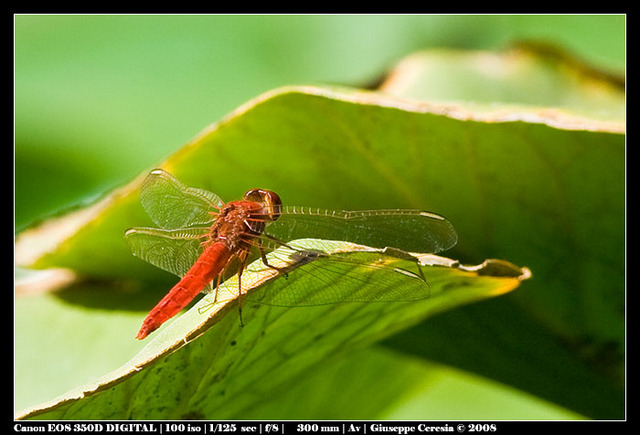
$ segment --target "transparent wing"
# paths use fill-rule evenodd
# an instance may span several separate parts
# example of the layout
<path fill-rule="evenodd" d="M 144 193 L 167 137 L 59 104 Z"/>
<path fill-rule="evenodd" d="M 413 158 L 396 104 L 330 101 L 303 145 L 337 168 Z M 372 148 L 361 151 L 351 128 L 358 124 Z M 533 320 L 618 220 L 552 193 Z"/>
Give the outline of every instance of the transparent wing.
<path fill-rule="evenodd" d="M 430 297 L 430 287 L 421 275 L 416 262 L 400 261 L 376 252 L 354 252 L 329 255 L 320 251 L 310 250 L 293 252 L 285 255 L 283 250 L 278 250 L 276 254 L 282 261 L 291 263 L 295 269 L 281 278 L 281 286 L 273 285 L 256 289 L 245 296 L 247 300 L 262 304 L 280 306 L 310 306 L 325 305 L 346 302 L 393 302 L 422 300 Z"/>
<path fill-rule="evenodd" d="M 452 224 L 443 217 L 433 213 L 417 210 L 332 211 L 299 207 L 283 207 L 279 219 L 266 227 L 266 233 L 280 240 L 287 241 L 303 238 L 316 238 L 320 239 L 346 241 L 378 248 L 393 247 L 407 252 L 436 253 L 451 248 L 457 243 L 457 234 Z"/>
<path fill-rule="evenodd" d="M 140 199 L 145 210 L 155 224 L 162 228 L 169 229 L 175 229 L 210 224 L 213 219 L 211 213 L 222 207 L 225 203 L 215 194 L 205 190 L 188 187 L 167 172 L 161 169 L 154 169 L 144 181 L 141 188 Z"/>
<path fill-rule="evenodd" d="M 132 228 L 126 231 L 125 238 L 127 244 L 134 255 L 164 270 L 181 277 L 192 267 L 202 252 L 201 244 L 208 232 L 208 227 L 196 227 L 185 229 L 171 230 L 151 228 Z"/>

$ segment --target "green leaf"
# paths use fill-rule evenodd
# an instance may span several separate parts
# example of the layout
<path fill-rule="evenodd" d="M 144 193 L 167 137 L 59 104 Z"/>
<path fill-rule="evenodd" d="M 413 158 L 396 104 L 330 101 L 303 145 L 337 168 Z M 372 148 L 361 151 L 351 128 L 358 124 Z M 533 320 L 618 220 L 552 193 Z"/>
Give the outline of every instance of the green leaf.
<path fill-rule="evenodd" d="M 338 209 L 415 208 L 430 210 L 443 215 L 456 227 L 460 242 L 451 256 L 471 265 L 487 258 L 502 258 L 530 267 L 536 277 L 515 294 L 446 312 L 385 343 L 399 350 L 464 368 L 514 386 L 588 416 L 598 418 L 624 418 L 625 324 L 625 176 L 624 91 L 613 81 L 586 73 L 579 65 L 556 58 L 524 57 L 522 62 L 540 75 L 507 80 L 518 93 L 502 102 L 490 101 L 491 91 L 479 96 L 476 102 L 464 101 L 464 89 L 477 78 L 484 84 L 486 71 L 476 71 L 477 54 L 456 55 L 454 61 L 421 55 L 421 62 L 440 62 L 438 80 L 450 79 L 451 93 L 438 95 L 437 102 L 419 100 L 430 96 L 413 91 L 416 83 L 408 82 L 400 98 L 380 93 L 313 87 L 292 87 L 275 90 L 250 102 L 206 130 L 161 165 L 188 185 L 213 191 L 226 201 L 238 198 L 250 187 L 265 187 L 278 192 L 286 204 Z M 81 276 L 152 281 L 168 276 L 129 255 L 121 235 L 127 227 L 151 224 L 139 204 L 138 191 L 143 175 L 94 206 L 19 235 L 15 256 L 19 264 L 39 268 L 60 267 L 72 269 Z M 548 95 L 567 90 L 556 98 L 535 99 L 541 88 L 526 83 L 555 83 Z M 543 349 L 543 370 L 528 362 L 537 348 Z M 474 358 L 479 349 L 493 349 L 482 358 Z M 467 344 L 473 330 L 475 351 Z M 160 291 L 150 296 L 149 305 L 159 298 Z M 601 114 L 596 113 L 599 102 L 606 101 Z M 421 327 L 431 331 L 426 339 Z M 398 94 L 397 87 L 385 89 Z"/>
<path fill-rule="evenodd" d="M 625 111 L 624 77 L 608 76 L 554 48 L 542 45 L 523 45 L 503 53 L 446 51 L 423 52 L 409 57 L 398 66 L 383 87 L 384 91 L 400 96 L 445 102 L 483 117 L 499 119 L 510 115 L 528 122 L 542 121 L 566 131 L 545 139 L 543 132 L 534 128 L 503 130 L 503 137 L 481 138 L 496 141 L 491 147 L 476 141 L 474 178 L 481 201 L 475 209 L 483 216 L 476 224 L 485 229 L 465 240 L 485 253 L 523 261 L 534 269 L 536 280 L 523 291 L 502 299 L 446 313 L 385 342 L 393 348 L 459 367 L 501 381 L 594 418 L 624 418 L 625 329 L 624 324 L 625 187 L 624 129 Z M 448 345 L 454 335 L 457 343 L 479 358 L 469 358 Z M 484 327 L 493 328 L 492 340 L 485 339 Z M 419 340 L 426 329 L 430 331 L 429 340 Z M 453 220 L 459 230 L 464 221 Z M 539 376 L 543 366 L 547 376 Z M 514 244 L 518 230 L 523 232 Z"/>
<path fill-rule="evenodd" d="M 203 298 L 186 313 L 164 328 L 132 359 L 117 370 L 89 384 L 69 392 L 51 402 L 26 411 L 18 418 L 71 419 L 175 419 L 193 417 L 209 419 L 241 418 L 256 407 L 274 391 L 305 377 L 315 368 L 338 356 L 363 347 L 436 313 L 461 305 L 510 291 L 530 276 L 528 271 L 500 261 L 490 261 L 477 267 L 464 267 L 453 261 L 435 256 L 419 256 L 431 295 L 422 301 L 335 304 L 301 308 L 288 308 L 250 303 L 251 292 L 296 292 L 303 298 L 313 298 L 316 292 L 326 290 L 328 283 L 318 278 L 316 263 L 330 262 L 336 278 L 356 273 L 358 279 L 344 280 L 350 292 L 388 292 L 404 286 L 422 286 L 425 282 L 397 271 L 415 269 L 416 262 L 387 256 L 382 250 L 373 250 L 342 242 L 308 240 L 295 243 L 299 249 L 321 249 L 329 254 L 357 255 L 360 263 L 368 258 L 373 267 L 367 271 L 349 261 L 332 261 L 331 257 L 322 257 L 289 272 L 288 276 L 275 279 L 277 272 L 263 266 L 260 260 L 251 264 L 243 275 L 243 292 L 249 292 L 242 309 L 243 327 L 239 326 L 236 292 L 237 279 L 230 279 L 222 285 L 217 304 L 212 308 L 213 295 Z M 284 248 L 269 254 L 269 264 L 280 265 Z M 262 418 L 288 418 L 273 413 Z M 388 266 L 380 269 L 381 262 Z"/>
<path fill-rule="evenodd" d="M 552 123 L 556 115 L 565 127 L 571 122 L 582 125 L 578 128 L 592 128 L 594 120 L 604 126 L 607 122 L 609 130 L 622 130 L 625 117 L 624 78 L 606 74 L 581 63 L 556 47 L 550 45 L 529 43 L 517 45 L 504 52 L 440 50 L 425 51 L 409 56 L 397 65 L 382 86 L 380 90 L 397 96 L 442 103 L 454 103 L 456 107 L 462 108 L 487 117 L 500 117 L 518 113 L 527 114 L 530 120 L 546 118 L 546 122 Z"/>

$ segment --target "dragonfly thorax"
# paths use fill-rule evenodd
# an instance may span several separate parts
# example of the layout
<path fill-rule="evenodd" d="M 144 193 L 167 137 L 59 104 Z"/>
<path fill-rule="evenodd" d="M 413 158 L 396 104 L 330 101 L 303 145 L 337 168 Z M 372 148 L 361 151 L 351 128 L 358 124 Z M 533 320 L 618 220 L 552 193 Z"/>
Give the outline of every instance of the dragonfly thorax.
<path fill-rule="evenodd" d="M 261 235 L 264 230 L 266 223 L 272 220 L 270 215 L 262 204 L 257 202 L 244 200 L 227 203 L 220 211 L 217 218 L 211 227 L 210 236 L 212 242 L 219 241 L 223 242 L 232 250 L 238 249 L 245 250 L 249 250 L 254 244 L 254 240 Z"/>

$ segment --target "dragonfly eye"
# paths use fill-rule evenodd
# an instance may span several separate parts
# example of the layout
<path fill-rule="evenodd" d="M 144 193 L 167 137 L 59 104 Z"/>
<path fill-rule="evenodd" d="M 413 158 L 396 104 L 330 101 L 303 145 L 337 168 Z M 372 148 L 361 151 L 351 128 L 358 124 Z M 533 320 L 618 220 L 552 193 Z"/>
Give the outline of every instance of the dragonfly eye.
<path fill-rule="evenodd" d="M 262 189 L 251 189 L 244 194 L 244 199 L 250 201 L 257 202 L 263 205 L 265 212 L 271 221 L 275 221 L 279 218 L 282 205 L 281 199 L 275 192 Z"/>

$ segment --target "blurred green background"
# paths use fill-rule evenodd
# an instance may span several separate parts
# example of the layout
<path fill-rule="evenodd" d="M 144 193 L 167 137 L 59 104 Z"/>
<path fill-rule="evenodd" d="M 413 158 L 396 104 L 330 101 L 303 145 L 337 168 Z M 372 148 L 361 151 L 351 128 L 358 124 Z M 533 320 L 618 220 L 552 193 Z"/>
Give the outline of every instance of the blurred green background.
<path fill-rule="evenodd" d="M 317 16 L 52 16 L 17 15 L 15 23 L 15 232 L 52 214 L 89 201 L 156 165 L 204 129 L 241 105 L 264 92 L 288 84 L 337 84 L 358 87 L 373 86 L 406 55 L 434 47 L 499 50 L 524 39 L 552 43 L 598 68 L 622 75 L 625 67 L 625 16 L 385 16 L 381 15 Z M 409 404 L 390 413 L 390 418 L 404 418 L 413 406 L 431 410 L 434 416 L 457 418 L 481 415 L 491 419 L 507 415 L 513 418 L 580 418 L 575 414 L 527 394 L 471 374 L 441 366 L 426 367 L 417 363 L 416 370 L 428 372 L 430 385 L 412 396 Z M 20 397 L 17 409 L 45 399 L 34 393 L 34 397 Z M 211 170 L 215 172 L 217 162 L 211 161 Z M 131 318 L 134 329 L 139 319 Z"/>
<path fill-rule="evenodd" d="M 309 16 L 157 15 L 90 15 L 16 15 L 15 20 L 15 223 L 17 231 L 34 221 L 92 198 L 126 181 L 164 159 L 207 126 L 250 99 L 270 89 L 289 84 L 336 84 L 365 87 L 377 81 L 402 58 L 416 51 L 434 47 L 499 50 L 516 41 L 531 40 L 555 43 L 595 66 L 615 73 L 625 70 L 625 16 L 536 16 L 354 15 Z"/>

